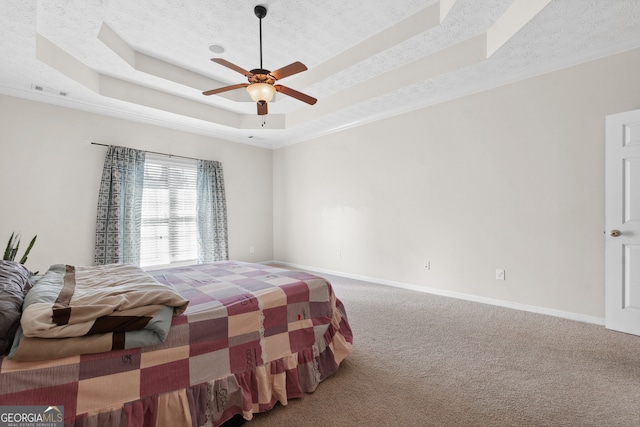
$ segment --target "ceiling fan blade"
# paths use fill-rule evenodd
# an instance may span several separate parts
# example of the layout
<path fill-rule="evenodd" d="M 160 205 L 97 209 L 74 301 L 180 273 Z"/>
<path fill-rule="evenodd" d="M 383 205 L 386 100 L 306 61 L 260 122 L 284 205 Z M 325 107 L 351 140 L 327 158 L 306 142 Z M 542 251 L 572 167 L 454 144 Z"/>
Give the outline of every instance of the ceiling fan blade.
<path fill-rule="evenodd" d="M 276 80 L 278 80 L 307 70 L 306 66 L 300 62 L 295 62 L 270 73 Z"/>
<path fill-rule="evenodd" d="M 317 102 L 317 99 L 305 94 L 285 86 L 279 85 L 274 85 L 277 91 L 306 103 L 313 105 Z"/>
<path fill-rule="evenodd" d="M 226 60 L 222 58 L 213 58 L 210 60 L 233 70 L 248 77 L 254 75 L 250 72 Z"/>
<path fill-rule="evenodd" d="M 268 113 L 268 106 L 267 108 L 268 103 L 264 102 L 258 102 L 257 105 L 257 114 L 260 115 L 267 115 Z"/>
<path fill-rule="evenodd" d="M 242 84 L 237 84 L 223 87 L 206 91 L 202 92 L 203 95 L 211 95 L 220 93 L 240 88 L 246 87 L 250 84 L 246 83 L 240 83 Z"/>

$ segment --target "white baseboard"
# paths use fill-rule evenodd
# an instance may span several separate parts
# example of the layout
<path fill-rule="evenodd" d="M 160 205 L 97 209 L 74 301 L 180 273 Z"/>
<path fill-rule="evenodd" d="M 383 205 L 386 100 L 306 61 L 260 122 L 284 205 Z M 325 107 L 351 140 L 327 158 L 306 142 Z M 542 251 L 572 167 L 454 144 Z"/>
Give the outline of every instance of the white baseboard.
<path fill-rule="evenodd" d="M 275 260 L 270 262 L 297 269 L 315 272 L 322 274 L 328 274 L 353 279 L 426 293 L 449 297 L 503 307 L 524 311 L 547 315 L 587 323 L 604 326 L 606 321 L 602 318 L 576 313 L 524 304 L 484 297 L 463 293 L 416 285 L 372 277 L 351 274 L 342 272 L 316 268 L 308 266 L 290 263 Z"/>

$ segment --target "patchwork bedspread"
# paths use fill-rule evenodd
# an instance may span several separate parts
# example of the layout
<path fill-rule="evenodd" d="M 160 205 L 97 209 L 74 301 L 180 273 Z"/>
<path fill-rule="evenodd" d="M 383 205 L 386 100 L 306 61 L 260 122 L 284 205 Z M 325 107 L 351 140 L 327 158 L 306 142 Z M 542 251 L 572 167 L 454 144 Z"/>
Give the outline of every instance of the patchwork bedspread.
<path fill-rule="evenodd" d="M 314 391 L 321 381 L 333 374 L 352 349 L 352 334 L 343 306 L 326 280 L 310 274 L 257 264 L 227 261 L 150 272 L 155 279 L 176 289 L 189 303 L 185 312 L 174 317 L 166 340 L 158 345 L 73 356 L 38 362 L 20 362 L 6 358 L 0 359 L 0 405 L 40 405 L 64 407 L 65 425 L 187 426 L 218 425 L 238 414 L 249 420 L 253 413 L 270 410 L 278 401 L 285 406 L 289 399 Z"/>

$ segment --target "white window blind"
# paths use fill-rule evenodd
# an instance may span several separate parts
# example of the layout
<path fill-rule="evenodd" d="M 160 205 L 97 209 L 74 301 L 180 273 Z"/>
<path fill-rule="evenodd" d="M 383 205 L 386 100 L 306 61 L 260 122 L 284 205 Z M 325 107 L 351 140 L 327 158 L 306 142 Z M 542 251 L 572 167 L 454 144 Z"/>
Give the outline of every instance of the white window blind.
<path fill-rule="evenodd" d="M 197 261 L 196 196 L 197 160 L 179 158 L 147 153 L 145 159 L 141 233 L 140 265 L 144 267 L 195 262 Z"/>

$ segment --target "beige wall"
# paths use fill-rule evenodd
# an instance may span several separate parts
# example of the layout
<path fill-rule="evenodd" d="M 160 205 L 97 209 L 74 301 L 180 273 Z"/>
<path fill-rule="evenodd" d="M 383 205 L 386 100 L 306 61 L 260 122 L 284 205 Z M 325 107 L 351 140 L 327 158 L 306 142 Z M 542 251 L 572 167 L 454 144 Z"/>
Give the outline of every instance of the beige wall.
<path fill-rule="evenodd" d="M 91 145 L 91 141 L 199 158 L 221 161 L 224 169 L 227 201 L 230 258 L 251 261 L 272 260 L 272 150 L 228 142 L 207 137 L 0 95 L 0 244 L 3 250 L 12 231 L 20 231 L 23 236 L 22 242 L 25 246 L 33 235 L 38 234 L 38 240 L 26 265 L 33 270 L 45 270 L 50 264 L 59 263 L 89 265 L 93 263 L 93 247 L 95 240 L 95 221 L 97 196 L 106 147 Z M 252 245 L 256 249 L 252 255 L 248 250 Z"/>
<path fill-rule="evenodd" d="M 457 293 L 564 312 L 595 319 L 604 318 L 604 116 L 640 108 L 640 83 L 636 70 L 640 69 L 640 49 L 291 146 L 270 150 L 0 95 L 0 246 L 14 229 L 23 233 L 23 245 L 35 233 L 39 238 L 27 266 L 42 270 L 52 263 L 92 264 L 97 191 L 106 148 L 90 145 L 91 141 L 223 161 L 227 191 L 231 258 L 252 261 L 278 260 L 292 264 L 450 293 Z M 507 281 L 495 281 L 495 268 L 505 268 Z"/>
<path fill-rule="evenodd" d="M 274 154 L 274 259 L 300 266 L 486 298 L 582 316 L 591 320 L 604 318 L 604 116 L 640 107 L 640 49 L 534 78 L 278 150 Z M 495 268 L 506 269 L 506 281 L 496 281 Z M 431 270 L 424 269 L 425 261 L 430 261 Z"/>

